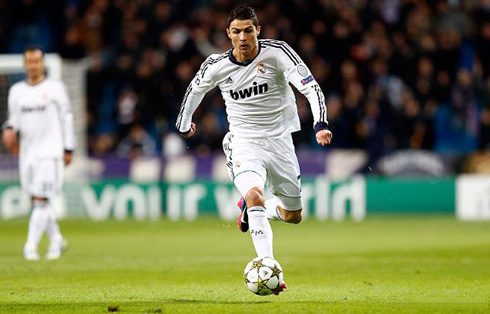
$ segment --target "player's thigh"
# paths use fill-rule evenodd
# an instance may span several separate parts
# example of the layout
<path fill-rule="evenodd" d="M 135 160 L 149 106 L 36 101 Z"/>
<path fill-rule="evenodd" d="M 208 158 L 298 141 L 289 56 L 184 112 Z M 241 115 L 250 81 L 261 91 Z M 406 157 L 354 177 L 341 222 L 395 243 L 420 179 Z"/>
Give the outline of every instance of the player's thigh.
<path fill-rule="evenodd" d="M 232 133 L 228 132 L 223 139 L 222 143 L 223 151 L 226 157 L 226 162 L 225 162 L 228 173 L 231 180 L 232 181 L 234 180 L 233 163 L 234 162 L 233 158 L 234 158 L 233 154 L 234 152 L 232 147 L 232 143 L 234 143 L 233 138 L 234 137 Z"/>
<path fill-rule="evenodd" d="M 241 140 L 237 139 L 230 133 L 228 133 L 223 140 L 223 147 L 226 157 L 226 164 L 229 175 L 234 184 L 240 192 L 244 198 L 251 188 L 257 187 L 264 188 L 267 177 L 267 172 L 262 157 L 261 147 L 252 140 Z"/>
<path fill-rule="evenodd" d="M 46 158 L 44 159 L 39 159 L 31 163 L 29 171 L 29 178 L 26 190 L 32 196 L 49 198 L 58 195 L 61 191 L 63 180 L 63 164 L 61 158 Z"/>
<path fill-rule="evenodd" d="M 30 189 L 32 185 L 33 177 L 33 169 L 36 163 L 36 160 L 28 159 L 20 159 L 19 162 L 19 173 L 21 185 L 22 189 L 30 194 Z"/>
<path fill-rule="evenodd" d="M 301 180 L 299 164 L 295 152 L 294 146 L 291 138 L 281 138 L 273 142 L 270 147 L 271 153 L 268 162 L 268 174 L 267 183 L 272 193 L 277 198 L 280 207 L 289 211 L 296 211 L 302 209 L 301 194 Z"/>

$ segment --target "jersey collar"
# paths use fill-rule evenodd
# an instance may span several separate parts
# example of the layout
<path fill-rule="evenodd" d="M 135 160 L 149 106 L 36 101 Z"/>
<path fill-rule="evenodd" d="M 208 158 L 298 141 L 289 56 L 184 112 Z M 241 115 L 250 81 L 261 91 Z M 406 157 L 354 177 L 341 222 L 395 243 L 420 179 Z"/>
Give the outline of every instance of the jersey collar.
<path fill-rule="evenodd" d="M 31 84 L 29 83 L 27 77 L 24 81 L 27 85 L 32 87 L 37 86 L 43 83 L 47 80 L 47 76 L 45 75 L 43 79 L 40 81 L 34 84 Z"/>
<path fill-rule="evenodd" d="M 242 62 L 237 61 L 235 57 L 233 56 L 233 52 L 232 54 L 234 48 L 230 49 L 228 53 L 229 57 L 229 60 L 233 63 L 242 66 L 247 66 L 253 62 L 261 52 L 261 46 L 262 46 L 260 41 L 258 41 L 258 50 L 257 54 L 253 59 Z"/>

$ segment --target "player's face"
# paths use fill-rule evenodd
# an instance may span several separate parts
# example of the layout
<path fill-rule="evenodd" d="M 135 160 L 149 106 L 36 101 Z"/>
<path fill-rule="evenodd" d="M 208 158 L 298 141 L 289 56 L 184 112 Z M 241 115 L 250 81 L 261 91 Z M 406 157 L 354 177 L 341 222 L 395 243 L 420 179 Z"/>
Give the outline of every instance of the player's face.
<path fill-rule="evenodd" d="M 25 52 L 24 57 L 25 66 L 27 75 L 28 78 L 32 79 L 36 79 L 43 75 L 44 75 L 44 60 L 42 52 L 38 50 L 30 50 Z"/>
<path fill-rule="evenodd" d="M 255 27 L 252 20 L 238 20 L 236 19 L 231 22 L 230 26 L 227 30 L 228 37 L 231 39 L 234 49 L 241 55 L 247 59 L 256 55 L 257 51 L 258 40 L 257 39 L 260 32 L 260 26 Z"/>

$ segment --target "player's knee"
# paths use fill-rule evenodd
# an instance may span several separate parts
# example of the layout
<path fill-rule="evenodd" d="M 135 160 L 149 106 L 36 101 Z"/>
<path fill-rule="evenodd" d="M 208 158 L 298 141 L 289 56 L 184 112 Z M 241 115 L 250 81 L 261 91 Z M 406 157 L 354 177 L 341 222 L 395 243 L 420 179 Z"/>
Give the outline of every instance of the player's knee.
<path fill-rule="evenodd" d="M 295 224 L 299 224 L 302 220 L 302 215 L 301 210 L 296 211 L 286 212 L 283 216 L 284 221 L 290 223 Z"/>
<path fill-rule="evenodd" d="M 254 187 L 248 191 L 245 197 L 246 202 L 248 207 L 259 206 L 263 206 L 265 205 L 264 192 L 261 188 L 257 187 Z"/>
<path fill-rule="evenodd" d="M 32 201 L 42 201 L 46 202 L 49 200 L 45 197 L 32 196 L 32 198 L 31 196 Z"/>

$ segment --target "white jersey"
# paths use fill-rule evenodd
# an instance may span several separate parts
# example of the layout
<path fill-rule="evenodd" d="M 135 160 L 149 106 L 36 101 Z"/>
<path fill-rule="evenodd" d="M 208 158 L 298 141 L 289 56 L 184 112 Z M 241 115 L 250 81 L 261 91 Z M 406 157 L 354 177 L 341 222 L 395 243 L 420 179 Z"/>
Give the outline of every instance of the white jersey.
<path fill-rule="evenodd" d="M 233 57 L 232 49 L 222 54 L 214 54 L 207 58 L 187 89 L 180 110 L 176 125 L 179 131 L 184 133 L 190 130 L 192 115 L 207 92 L 216 86 L 220 88 L 225 104 L 231 133 L 242 138 L 254 138 L 281 137 L 300 130 L 300 125 L 294 92 L 288 83 L 294 85 L 296 89 L 306 96 L 310 104 L 314 120 L 314 125 L 320 123 L 327 124 L 327 112 L 323 93 L 306 65 L 290 46 L 281 41 L 266 39 L 259 39 L 258 55 L 252 61 L 239 62 Z"/>
<path fill-rule="evenodd" d="M 6 123 L 6 127 L 11 127 L 20 133 L 20 159 L 53 158 L 61 158 L 65 150 L 73 150 L 75 147 L 75 138 L 73 126 L 73 117 L 69 100 L 66 90 L 65 85 L 61 82 L 47 78 L 35 85 L 29 85 L 26 81 L 22 81 L 15 84 L 10 88 L 8 97 L 9 119 Z"/>

